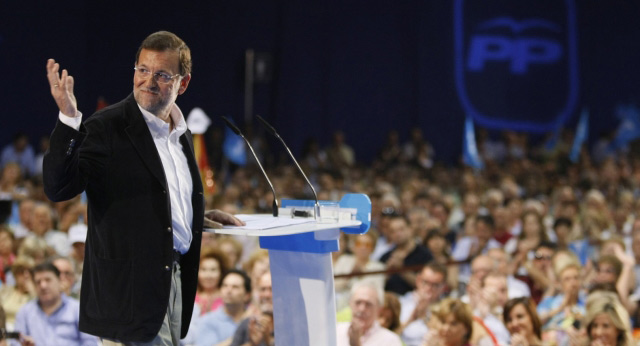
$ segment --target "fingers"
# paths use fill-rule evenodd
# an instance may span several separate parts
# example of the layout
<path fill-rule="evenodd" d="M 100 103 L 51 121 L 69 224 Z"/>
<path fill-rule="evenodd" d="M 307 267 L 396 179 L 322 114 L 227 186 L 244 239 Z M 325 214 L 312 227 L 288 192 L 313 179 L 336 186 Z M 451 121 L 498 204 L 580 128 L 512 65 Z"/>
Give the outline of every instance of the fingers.
<path fill-rule="evenodd" d="M 218 210 L 210 210 L 205 212 L 205 218 L 221 223 L 223 225 L 227 225 L 242 226 L 246 225 L 244 222 L 232 215 L 222 211 Z"/>
<path fill-rule="evenodd" d="M 217 222 L 211 220 L 205 217 L 204 219 L 204 223 L 203 224 L 204 228 L 218 229 L 222 229 L 223 227 L 223 225 Z"/>

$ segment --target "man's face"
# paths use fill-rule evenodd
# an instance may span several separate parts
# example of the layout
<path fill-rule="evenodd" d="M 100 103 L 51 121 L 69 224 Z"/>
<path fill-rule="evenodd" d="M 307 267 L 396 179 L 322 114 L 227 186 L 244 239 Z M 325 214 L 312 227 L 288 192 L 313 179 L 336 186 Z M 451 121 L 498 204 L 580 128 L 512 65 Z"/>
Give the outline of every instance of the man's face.
<path fill-rule="evenodd" d="M 493 269 L 493 261 L 488 257 L 484 256 L 477 258 L 472 262 L 471 266 L 472 278 L 478 280 L 481 282 Z"/>
<path fill-rule="evenodd" d="M 258 290 L 258 295 L 260 307 L 261 311 L 273 311 L 272 300 L 272 282 L 270 273 L 266 273 L 262 275 L 259 281 Z"/>
<path fill-rule="evenodd" d="M 427 299 L 432 302 L 436 301 L 442 294 L 444 287 L 444 275 L 435 271 L 430 268 L 425 268 L 416 279 L 416 290 L 419 295 Z"/>
<path fill-rule="evenodd" d="M 405 244 L 411 239 L 412 235 L 412 231 L 405 220 L 401 218 L 395 218 L 390 221 L 389 228 L 390 233 L 389 234 L 390 240 L 397 245 Z"/>
<path fill-rule="evenodd" d="M 350 305 L 353 315 L 352 321 L 361 325 L 364 330 L 366 330 L 372 326 L 378 315 L 379 305 L 376 291 L 370 287 L 361 287 L 352 294 L 350 301 Z"/>
<path fill-rule="evenodd" d="M 227 305 L 245 304 L 249 297 L 249 292 L 246 292 L 243 277 L 235 273 L 231 273 L 226 276 L 223 281 L 221 288 L 221 292 L 223 303 Z"/>
<path fill-rule="evenodd" d="M 34 274 L 34 280 L 36 288 L 36 292 L 38 299 L 42 305 L 51 305 L 57 302 L 61 297 L 62 291 L 62 287 L 61 281 L 53 272 L 47 271 L 39 272 Z"/>
<path fill-rule="evenodd" d="M 494 261 L 496 268 L 496 270 L 502 274 L 508 275 L 508 260 L 507 255 L 505 252 L 493 249 L 488 252 L 488 256 Z"/>
<path fill-rule="evenodd" d="M 66 292 L 66 293 L 70 293 L 70 291 L 73 287 L 75 283 L 75 273 L 73 269 L 72 264 L 68 260 L 59 258 L 61 259 L 56 259 L 53 263 L 56 268 L 60 271 L 60 277 L 62 290 Z"/>
<path fill-rule="evenodd" d="M 32 231 L 38 235 L 43 236 L 51 227 L 51 214 L 49 209 L 45 206 L 38 206 L 33 210 L 32 219 Z"/>
<path fill-rule="evenodd" d="M 551 265 L 552 259 L 554 252 L 551 248 L 541 247 L 535 251 L 534 256 L 533 265 L 539 270 L 545 272 Z"/>
<path fill-rule="evenodd" d="M 151 72 L 151 76 L 143 77 L 139 72 L 134 73 L 134 96 L 137 102 L 141 107 L 157 116 L 164 115 L 168 111 L 175 101 L 178 95 L 183 93 L 186 89 L 190 80 L 190 75 L 182 77 L 178 76 L 174 77 L 170 82 L 166 84 L 159 82 L 153 74 L 161 72 L 173 76 L 180 72 L 179 57 L 179 52 L 170 50 L 164 51 L 155 51 L 142 49 L 136 64 L 136 68 L 143 68 Z"/>
<path fill-rule="evenodd" d="M 496 305 L 493 306 L 504 306 L 508 299 L 508 290 L 507 281 L 506 277 L 496 276 L 491 276 L 486 277 L 483 290 L 488 296 L 493 298 L 492 303 Z"/>

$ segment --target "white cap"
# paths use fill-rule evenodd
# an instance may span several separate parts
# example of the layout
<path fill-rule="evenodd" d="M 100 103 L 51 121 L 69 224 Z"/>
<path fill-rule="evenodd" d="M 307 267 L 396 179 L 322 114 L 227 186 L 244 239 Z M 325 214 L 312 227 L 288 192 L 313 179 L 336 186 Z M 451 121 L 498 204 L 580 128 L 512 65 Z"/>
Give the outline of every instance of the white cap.
<path fill-rule="evenodd" d="M 81 222 L 70 227 L 68 232 L 69 244 L 80 243 L 85 243 L 87 234 L 87 226 Z"/>

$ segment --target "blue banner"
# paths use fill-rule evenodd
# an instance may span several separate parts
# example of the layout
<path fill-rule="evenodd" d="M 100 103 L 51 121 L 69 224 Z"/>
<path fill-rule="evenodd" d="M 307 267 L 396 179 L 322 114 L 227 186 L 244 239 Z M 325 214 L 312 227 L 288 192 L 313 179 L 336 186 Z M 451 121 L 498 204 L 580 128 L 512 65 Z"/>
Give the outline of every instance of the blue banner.
<path fill-rule="evenodd" d="M 574 140 L 570 154 L 569 159 L 574 163 L 578 162 L 581 150 L 583 145 L 588 138 L 589 118 L 589 113 L 587 110 L 583 110 L 575 132 Z"/>
<path fill-rule="evenodd" d="M 484 164 L 478 153 L 473 120 L 470 116 L 467 116 L 465 120 L 464 132 L 463 137 L 463 163 L 476 169 L 484 169 Z"/>
<path fill-rule="evenodd" d="M 543 133 L 553 131 L 566 122 L 575 110 L 578 97 L 578 72 L 577 27 L 573 0 L 542 0 L 529 2 L 505 0 L 455 0 L 454 11 L 454 43 L 456 88 L 464 111 L 480 126 L 491 128 Z"/>
<path fill-rule="evenodd" d="M 229 128 L 225 126 L 225 138 L 223 144 L 223 153 L 227 159 L 235 164 L 242 166 L 246 165 L 247 161 L 246 154 L 246 145 L 244 141 L 241 137 L 237 135 Z"/>

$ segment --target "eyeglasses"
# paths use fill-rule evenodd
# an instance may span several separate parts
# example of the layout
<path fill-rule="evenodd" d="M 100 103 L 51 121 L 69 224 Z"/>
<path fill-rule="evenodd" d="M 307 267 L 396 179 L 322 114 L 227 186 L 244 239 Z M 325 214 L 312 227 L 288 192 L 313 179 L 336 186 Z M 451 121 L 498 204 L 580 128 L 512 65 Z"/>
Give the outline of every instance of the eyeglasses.
<path fill-rule="evenodd" d="M 162 72 L 157 72 L 153 73 L 146 68 L 142 67 L 134 67 L 135 71 L 141 79 L 146 79 L 152 76 L 158 82 L 164 84 L 168 84 L 172 82 L 174 78 L 181 74 L 170 75 L 166 73 Z"/>

